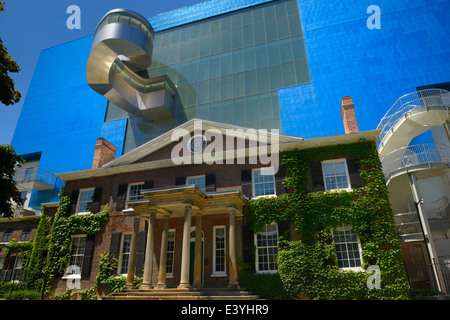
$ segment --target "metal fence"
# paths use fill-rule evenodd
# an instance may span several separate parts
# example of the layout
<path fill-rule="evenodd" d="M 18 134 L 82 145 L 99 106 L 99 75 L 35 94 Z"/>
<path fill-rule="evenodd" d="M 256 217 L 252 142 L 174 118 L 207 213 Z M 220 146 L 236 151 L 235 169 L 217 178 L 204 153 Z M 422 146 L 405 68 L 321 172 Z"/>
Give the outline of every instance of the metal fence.
<path fill-rule="evenodd" d="M 397 149 L 384 156 L 382 160 L 383 170 L 386 180 L 387 180 L 397 171 L 415 166 L 425 165 L 425 168 L 430 168 L 432 164 L 439 163 L 449 166 L 450 160 L 450 147 L 446 145 L 429 143 L 414 145 Z"/>

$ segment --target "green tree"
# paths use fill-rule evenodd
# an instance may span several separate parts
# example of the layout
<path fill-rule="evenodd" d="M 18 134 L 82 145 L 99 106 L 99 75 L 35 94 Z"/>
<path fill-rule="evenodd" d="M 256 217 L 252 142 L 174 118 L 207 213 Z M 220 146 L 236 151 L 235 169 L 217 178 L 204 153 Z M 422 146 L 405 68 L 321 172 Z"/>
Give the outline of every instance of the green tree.
<path fill-rule="evenodd" d="M 8 54 L 8 49 L 4 45 L 2 40 L 0 36 L 0 102 L 7 106 L 19 102 L 21 97 L 21 93 L 17 90 L 15 88 L 13 79 L 10 77 L 8 73 L 18 73 L 21 69 L 14 59 Z M 4 7 L 5 3 L 0 0 L 0 12 L 4 11 Z"/>
<path fill-rule="evenodd" d="M 0 214 L 8 218 L 13 216 L 14 212 L 12 208 L 11 200 L 18 205 L 23 205 L 24 201 L 25 200 L 21 198 L 21 194 L 18 189 L 14 177 L 16 171 L 14 166 L 18 165 L 19 166 L 25 162 L 20 156 L 16 154 L 14 148 L 8 144 L 0 145 Z"/>

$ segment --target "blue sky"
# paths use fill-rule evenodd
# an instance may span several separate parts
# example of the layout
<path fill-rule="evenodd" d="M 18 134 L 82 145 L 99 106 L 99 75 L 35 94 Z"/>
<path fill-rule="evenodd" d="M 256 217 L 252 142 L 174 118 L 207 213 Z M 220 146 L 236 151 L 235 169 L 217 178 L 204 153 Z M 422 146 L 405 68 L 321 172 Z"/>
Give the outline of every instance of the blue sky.
<path fill-rule="evenodd" d="M 203 0 L 101 0 L 44 0 L 40 1 L 32 0 L 5 0 L 5 11 L 0 14 L 0 35 L 10 54 L 22 68 L 20 73 L 11 75 L 15 82 L 15 87 L 23 94 L 20 102 L 10 106 L 6 106 L 0 103 L 0 144 L 10 144 L 29 85 L 41 50 L 66 42 L 93 34 L 98 22 L 108 10 L 119 8 L 126 8 L 140 13 L 144 16 L 149 18 L 156 15 L 202 2 Z M 66 22 L 71 15 L 65 12 L 70 5 L 76 5 L 80 7 L 81 13 L 81 29 L 67 29 Z"/>

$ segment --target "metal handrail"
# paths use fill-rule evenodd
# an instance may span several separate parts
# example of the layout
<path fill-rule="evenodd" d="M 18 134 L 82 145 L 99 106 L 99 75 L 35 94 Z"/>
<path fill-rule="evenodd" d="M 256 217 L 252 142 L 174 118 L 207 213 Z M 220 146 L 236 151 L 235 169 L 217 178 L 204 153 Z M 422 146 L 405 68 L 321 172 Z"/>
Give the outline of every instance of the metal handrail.
<path fill-rule="evenodd" d="M 393 151 L 384 156 L 382 160 L 383 170 L 386 180 L 387 180 L 393 172 L 410 167 L 427 164 L 430 168 L 432 163 L 450 163 L 450 146 L 439 144 L 428 143 L 426 144 L 419 144 L 401 148 Z"/>
<path fill-rule="evenodd" d="M 377 128 L 379 130 L 381 130 L 378 142 L 378 146 L 386 135 L 405 114 L 413 111 L 431 107 L 443 106 L 449 109 L 450 105 L 450 92 L 442 89 L 426 89 L 407 94 L 399 98 L 392 106 L 381 120 Z"/>
<path fill-rule="evenodd" d="M 52 173 L 39 168 L 31 168 L 34 170 L 30 171 L 29 169 L 23 168 L 25 169 L 21 169 L 17 170 L 14 178 L 17 184 L 18 183 L 25 183 L 35 181 L 40 181 L 46 183 L 50 185 L 54 185 L 56 182 L 56 176 Z"/>

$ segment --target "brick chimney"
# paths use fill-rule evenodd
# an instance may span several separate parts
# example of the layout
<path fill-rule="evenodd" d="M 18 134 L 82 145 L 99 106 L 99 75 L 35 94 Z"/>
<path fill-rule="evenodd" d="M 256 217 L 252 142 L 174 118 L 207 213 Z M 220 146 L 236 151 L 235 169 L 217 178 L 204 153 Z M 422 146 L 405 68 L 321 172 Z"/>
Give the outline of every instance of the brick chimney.
<path fill-rule="evenodd" d="M 352 97 L 348 96 L 342 98 L 342 105 L 341 107 L 342 119 L 344 126 L 346 135 L 348 133 L 354 133 L 359 132 L 358 126 L 354 109 L 354 104 L 352 101 Z"/>
<path fill-rule="evenodd" d="M 116 153 L 116 147 L 109 142 L 103 138 L 98 138 L 96 142 L 94 156 L 92 164 L 92 169 L 101 167 L 105 164 L 115 159 Z"/>

